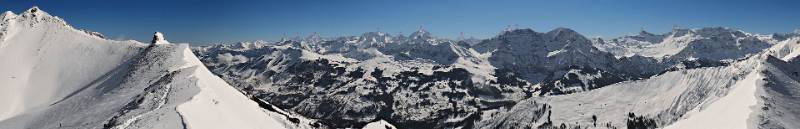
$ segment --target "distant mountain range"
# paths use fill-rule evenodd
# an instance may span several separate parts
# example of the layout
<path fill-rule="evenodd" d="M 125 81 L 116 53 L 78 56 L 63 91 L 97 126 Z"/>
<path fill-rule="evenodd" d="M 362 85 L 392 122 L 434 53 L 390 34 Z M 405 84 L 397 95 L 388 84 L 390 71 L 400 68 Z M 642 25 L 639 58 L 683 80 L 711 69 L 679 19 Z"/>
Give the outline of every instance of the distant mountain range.
<path fill-rule="evenodd" d="M 156 32 L 151 43 L 108 40 L 101 33 L 71 27 L 61 19 L 35 7 L 18 14 L 4 12 L 0 19 L 0 128 L 262 128 L 266 129 L 283 128 L 500 128 L 504 129 L 533 128 L 800 128 L 800 98 L 800 33 L 761 35 L 723 27 L 688 29 L 677 28 L 670 32 L 658 34 L 643 31 L 638 34 L 611 39 L 587 38 L 570 28 L 559 28 L 546 32 L 538 32 L 531 29 L 510 29 L 488 39 L 460 38 L 455 40 L 440 38 L 423 29 L 406 36 L 379 32 L 367 32 L 359 36 L 323 37 L 318 34 L 273 42 L 259 41 L 191 47 L 185 44 L 170 43 L 164 33 Z"/>
<path fill-rule="evenodd" d="M 751 79 L 764 76 L 744 76 L 750 73 L 763 73 L 763 63 L 780 63 L 768 60 L 774 57 L 790 63 L 797 53 L 794 47 L 780 45 L 797 44 L 798 34 L 759 35 L 722 27 L 711 27 L 695 29 L 676 29 L 663 35 L 642 31 L 638 35 L 626 36 L 609 40 L 587 38 L 569 28 L 557 28 L 548 32 L 539 32 L 529 29 L 509 29 L 489 39 L 467 41 L 438 38 L 421 29 L 408 36 L 400 35 L 395 36 L 384 32 L 368 32 L 358 36 L 323 38 L 313 35 L 306 39 L 283 40 L 279 42 L 246 42 L 197 47 L 193 50 L 214 73 L 241 90 L 270 102 L 281 108 L 288 109 L 333 127 L 357 127 L 373 121 L 384 120 L 400 128 L 551 128 L 600 127 L 604 128 L 647 127 L 661 127 L 680 120 L 684 116 L 724 97 L 742 79 Z M 764 118 L 759 121 L 750 121 L 741 123 L 759 123 L 759 128 L 790 127 L 796 126 L 771 123 Z M 763 86 L 762 82 L 748 82 L 745 86 Z"/>

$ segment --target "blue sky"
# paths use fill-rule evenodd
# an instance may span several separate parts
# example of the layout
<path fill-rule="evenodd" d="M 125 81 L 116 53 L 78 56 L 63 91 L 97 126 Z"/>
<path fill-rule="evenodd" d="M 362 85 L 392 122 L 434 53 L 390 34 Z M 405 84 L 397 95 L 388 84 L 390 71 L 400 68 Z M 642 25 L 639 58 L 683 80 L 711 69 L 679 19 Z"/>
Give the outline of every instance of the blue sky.
<path fill-rule="evenodd" d="M 36 5 L 53 15 L 60 16 L 73 26 L 100 32 L 113 39 L 133 39 L 148 42 L 153 31 L 163 31 L 171 42 L 188 42 L 200 44 L 252 40 L 278 40 L 285 34 L 291 37 L 299 34 L 304 37 L 313 32 L 318 32 L 324 37 L 359 35 L 364 32 L 381 30 L 385 32 L 409 34 L 422 26 L 436 36 L 455 39 L 462 31 L 467 36 L 482 38 L 492 37 L 509 25 L 532 28 L 540 32 L 545 32 L 557 27 L 569 27 L 588 37 L 599 36 L 609 38 L 636 33 L 644 26 L 647 31 L 660 33 L 667 32 L 674 25 L 692 28 L 718 26 L 736 28 L 755 33 L 791 32 L 800 25 L 800 1 L 794 0 L 658 0 L 510 0 L 506 1 L 494 0 L 409 0 L 405 1 L 375 0 L 248 0 L 241 1 L 227 0 L 186 0 L 170 1 L 148 0 L 127 1 L 107 0 L 2 0 L 0 4 L 0 10 L 9 10 L 17 13 Z"/>

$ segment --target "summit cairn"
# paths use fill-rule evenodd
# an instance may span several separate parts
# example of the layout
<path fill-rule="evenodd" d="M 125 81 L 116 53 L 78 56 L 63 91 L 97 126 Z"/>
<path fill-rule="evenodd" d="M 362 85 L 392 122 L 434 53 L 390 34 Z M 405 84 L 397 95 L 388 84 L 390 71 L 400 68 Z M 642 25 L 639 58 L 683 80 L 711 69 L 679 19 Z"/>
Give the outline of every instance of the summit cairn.
<path fill-rule="evenodd" d="M 170 43 L 166 40 L 161 32 L 155 32 L 153 38 L 151 42 L 151 44 L 155 45 L 158 44 L 168 44 Z"/>

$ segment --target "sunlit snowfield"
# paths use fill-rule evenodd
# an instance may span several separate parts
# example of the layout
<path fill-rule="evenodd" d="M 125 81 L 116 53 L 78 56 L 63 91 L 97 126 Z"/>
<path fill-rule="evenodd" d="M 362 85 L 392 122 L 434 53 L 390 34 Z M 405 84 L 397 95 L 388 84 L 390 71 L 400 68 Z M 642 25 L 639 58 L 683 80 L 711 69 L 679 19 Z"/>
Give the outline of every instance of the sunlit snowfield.
<path fill-rule="evenodd" d="M 6 11 L 0 17 L 0 129 L 88 129 L 92 128 L 139 129 L 206 128 L 267 129 L 356 128 L 383 129 L 419 129 L 436 128 L 451 129 L 493 128 L 506 129 L 529 128 L 627 128 L 631 129 L 754 128 L 800 128 L 800 82 L 800 31 L 780 33 L 763 33 L 778 26 L 788 28 L 783 22 L 766 25 L 752 31 L 736 27 L 675 27 L 661 31 L 650 31 L 643 27 L 637 32 L 615 37 L 589 36 L 598 32 L 581 24 L 564 21 L 577 27 L 555 27 L 544 29 L 510 25 L 489 31 L 477 29 L 488 35 L 474 37 L 463 33 L 453 35 L 455 28 L 447 25 L 420 27 L 408 33 L 392 32 L 398 25 L 366 32 L 346 29 L 335 29 L 344 33 L 334 34 L 319 33 L 271 36 L 274 40 L 250 40 L 246 38 L 220 43 L 187 42 L 186 32 L 202 39 L 233 36 L 200 34 L 209 27 L 228 33 L 240 32 L 240 24 L 264 14 L 279 19 L 284 15 L 268 12 L 223 22 L 232 24 L 221 29 L 215 20 L 198 20 L 191 22 L 176 20 L 184 17 L 164 18 L 176 12 L 165 12 L 147 19 L 165 24 L 164 30 L 146 28 L 149 23 L 129 24 L 135 17 L 114 24 L 119 30 L 110 31 L 114 37 L 83 28 L 88 20 L 107 21 L 114 18 L 92 18 L 116 11 L 121 14 L 131 13 L 123 10 L 84 13 L 91 18 L 72 15 L 73 11 L 56 5 L 52 11 L 34 6 L 18 12 Z M 353 22 L 324 20 L 348 11 L 344 9 L 314 20 L 303 19 L 281 24 L 302 31 L 316 26 L 304 23 L 352 25 L 357 23 L 372 24 L 371 20 Z M 119 37 L 119 31 L 131 32 L 147 30 L 146 39 L 131 40 Z M 394 8 L 385 8 L 386 15 L 373 15 L 375 19 L 421 13 L 410 11 L 404 15 L 391 13 Z M 171 28 L 178 22 L 196 29 L 192 32 Z M 245 6 L 231 2 L 216 10 Z M 701 25 L 729 25 L 729 22 L 710 21 Z M 488 26 L 504 20 L 483 20 Z M 323 31 L 330 31 L 338 27 L 315 27 Z M 375 7 L 364 7 L 361 12 L 368 14 Z M 476 5 L 457 4 L 465 9 Z M 191 6 L 164 9 L 175 11 Z M 493 10 L 486 10 L 487 14 L 501 14 Z M 654 14 L 649 10 L 643 10 L 640 14 Z M 273 26 L 276 32 L 286 28 Z M 295 13 L 312 15 L 304 10 Z M 433 11 L 444 15 L 450 11 Z M 198 7 L 210 3 L 198 2 Z M 59 17 L 62 12 L 71 17 Z M 568 12 L 554 12 L 558 14 L 572 14 Z M 472 24 L 474 20 L 458 24 Z M 795 18 L 784 18 L 788 23 Z"/>

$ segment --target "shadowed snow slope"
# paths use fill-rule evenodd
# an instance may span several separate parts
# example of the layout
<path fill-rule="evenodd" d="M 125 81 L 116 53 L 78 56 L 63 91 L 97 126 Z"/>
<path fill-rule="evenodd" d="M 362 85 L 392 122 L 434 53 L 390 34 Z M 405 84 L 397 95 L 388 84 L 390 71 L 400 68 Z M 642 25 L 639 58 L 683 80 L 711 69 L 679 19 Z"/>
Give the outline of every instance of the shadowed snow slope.
<path fill-rule="evenodd" d="M 623 128 L 627 127 L 636 128 L 631 125 L 650 125 L 654 126 L 668 124 L 678 119 L 687 112 L 702 105 L 705 101 L 713 101 L 726 93 L 731 85 L 737 82 L 736 80 L 753 71 L 752 60 L 747 60 L 724 67 L 713 67 L 684 70 L 669 72 L 643 80 L 623 82 L 586 92 L 572 94 L 547 97 L 532 98 L 522 102 L 507 110 L 500 110 L 496 113 L 488 114 L 478 125 L 482 128 L 514 128 L 537 127 L 562 127 Z M 639 124 L 631 120 L 638 119 L 645 121 L 650 121 L 645 124 Z"/>
<path fill-rule="evenodd" d="M 208 71 L 191 52 L 188 45 L 161 44 L 148 45 L 134 41 L 114 41 L 103 39 L 93 34 L 77 30 L 68 25 L 62 20 L 34 7 L 18 15 L 6 11 L 0 18 L 0 75 L 0 128 L 6 129 L 21 128 L 74 128 L 78 129 L 101 128 L 235 128 L 239 129 L 262 128 L 283 128 L 285 122 L 273 112 L 268 112 L 242 94 Z"/>
<path fill-rule="evenodd" d="M 797 122 L 800 118 L 800 112 L 796 108 L 800 103 L 800 82 L 800 73 L 800 61 L 791 54 L 795 46 L 787 44 L 775 46 L 769 49 L 774 51 L 765 51 L 725 66 L 680 70 L 667 72 L 660 75 L 641 80 L 622 82 L 591 91 L 572 94 L 533 98 L 521 102 L 510 109 L 501 109 L 493 113 L 484 115 L 484 119 L 476 125 L 481 128 L 524 128 L 528 127 L 605 128 L 673 128 L 688 129 L 723 128 L 727 129 L 738 128 L 799 128 Z M 793 43 L 797 40 L 788 40 L 783 43 Z"/>
<path fill-rule="evenodd" d="M 688 118 L 677 122 L 669 126 L 665 127 L 665 129 L 677 129 L 700 128 L 724 128 L 728 129 L 743 128 L 753 128 L 748 119 L 753 111 L 757 101 L 756 94 L 756 89 L 762 78 L 759 72 L 752 72 L 744 77 L 744 79 L 736 83 L 727 95 L 712 103 L 708 107 L 694 110 L 691 112 L 687 113 Z"/>

